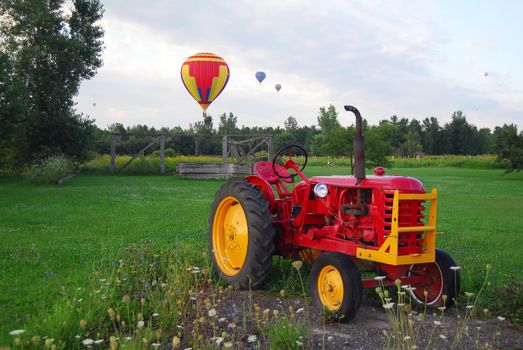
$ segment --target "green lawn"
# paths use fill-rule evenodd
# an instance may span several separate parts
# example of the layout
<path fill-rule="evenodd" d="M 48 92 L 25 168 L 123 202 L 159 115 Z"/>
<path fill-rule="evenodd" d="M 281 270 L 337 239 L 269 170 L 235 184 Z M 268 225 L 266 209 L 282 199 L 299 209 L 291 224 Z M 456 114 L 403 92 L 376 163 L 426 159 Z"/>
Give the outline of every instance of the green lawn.
<path fill-rule="evenodd" d="M 180 240 L 190 245 L 191 249 L 179 253 L 197 256 L 207 247 L 207 218 L 211 201 L 222 181 L 183 180 L 177 177 L 143 176 L 78 176 L 63 186 L 32 185 L 12 177 L 0 177 L 0 307 L 0 345 L 11 342 L 8 332 L 36 319 L 40 319 L 59 302 L 61 292 L 87 284 L 90 271 L 99 264 L 108 264 L 118 257 L 125 246 L 143 239 L 152 239 L 167 247 Z M 420 178 L 428 189 L 435 186 L 439 191 L 438 230 L 446 233 L 438 237 L 438 246 L 448 250 L 462 267 L 463 290 L 477 291 L 482 281 L 485 263 L 494 264 L 493 286 L 500 286 L 513 278 L 519 284 L 523 279 L 522 245 L 523 211 L 523 173 L 503 175 L 499 170 L 477 170 L 450 168 L 412 168 L 408 169 L 395 169 L 389 172 Z M 322 175 L 348 172 L 345 168 L 310 167 L 307 174 Z M 521 299 L 521 286 L 517 295 Z"/>

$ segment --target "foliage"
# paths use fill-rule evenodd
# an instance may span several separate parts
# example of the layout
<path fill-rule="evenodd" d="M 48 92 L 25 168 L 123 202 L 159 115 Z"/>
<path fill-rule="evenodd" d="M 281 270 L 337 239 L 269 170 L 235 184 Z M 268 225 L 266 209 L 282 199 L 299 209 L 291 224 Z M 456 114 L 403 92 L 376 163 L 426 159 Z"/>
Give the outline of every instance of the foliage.
<path fill-rule="evenodd" d="M 281 318 L 275 322 L 270 324 L 268 328 L 268 337 L 270 341 L 271 349 L 279 350 L 302 349 L 306 343 L 304 340 L 307 334 L 307 329 L 305 323 L 296 323 L 295 320 L 288 318 Z"/>
<path fill-rule="evenodd" d="M 497 162 L 504 165 L 507 171 L 507 172 L 520 171 L 523 167 L 523 131 L 518 134 L 516 125 L 505 125 L 502 127 L 496 127 L 495 131 L 496 141 L 495 145 L 497 156 Z"/>
<path fill-rule="evenodd" d="M 0 159 L 0 166 L 14 166 L 18 163 L 25 163 L 52 154 L 62 153 L 80 159 L 87 158 L 94 131 L 93 121 L 75 111 L 73 98 L 77 94 L 81 80 L 91 79 L 102 64 L 101 58 L 103 29 L 96 23 L 102 18 L 103 9 L 98 0 L 74 0 L 70 15 L 64 12 L 64 0 L 42 1 L 7 0 L 0 2 L 1 21 L 0 69 L 1 87 L 0 94 L 2 133 L 0 138 L 8 141 L 0 143 L 0 154 L 8 154 Z"/>
<path fill-rule="evenodd" d="M 24 177 L 30 182 L 44 184 L 60 184 L 63 182 L 68 180 L 74 174 L 75 166 L 73 162 L 69 157 L 62 155 L 52 155 L 36 163 L 32 166 L 24 173 Z"/>

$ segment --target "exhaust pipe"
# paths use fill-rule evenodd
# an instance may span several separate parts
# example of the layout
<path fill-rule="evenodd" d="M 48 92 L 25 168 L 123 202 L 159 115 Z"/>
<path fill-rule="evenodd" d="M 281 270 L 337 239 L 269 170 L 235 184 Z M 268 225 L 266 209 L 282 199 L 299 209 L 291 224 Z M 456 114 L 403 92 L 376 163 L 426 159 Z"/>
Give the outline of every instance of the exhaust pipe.
<path fill-rule="evenodd" d="M 364 138 L 362 134 L 362 118 L 360 113 L 357 108 L 349 105 L 344 106 L 346 111 L 353 112 L 356 118 L 355 133 L 353 143 L 354 165 L 354 175 L 357 180 L 357 184 L 360 184 L 363 179 L 365 179 L 365 167 L 364 144 Z"/>

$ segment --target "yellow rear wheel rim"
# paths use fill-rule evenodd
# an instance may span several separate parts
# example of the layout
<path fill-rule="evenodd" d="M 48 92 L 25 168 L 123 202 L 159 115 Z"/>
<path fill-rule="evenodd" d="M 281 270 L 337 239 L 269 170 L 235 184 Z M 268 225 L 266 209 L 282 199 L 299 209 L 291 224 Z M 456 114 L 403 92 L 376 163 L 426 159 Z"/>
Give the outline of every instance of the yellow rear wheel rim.
<path fill-rule="evenodd" d="M 341 275 L 338 269 L 331 265 L 327 265 L 321 269 L 317 282 L 318 288 L 319 297 L 323 305 L 329 310 L 334 312 L 339 310 L 341 306 L 343 300 L 344 292 L 343 280 Z"/>
<path fill-rule="evenodd" d="M 238 274 L 244 264 L 247 255 L 248 241 L 248 228 L 246 216 L 242 206 L 234 197 L 228 196 L 221 201 L 217 207 L 214 218 L 212 236 L 214 254 L 218 266 L 225 275 L 232 276 Z"/>

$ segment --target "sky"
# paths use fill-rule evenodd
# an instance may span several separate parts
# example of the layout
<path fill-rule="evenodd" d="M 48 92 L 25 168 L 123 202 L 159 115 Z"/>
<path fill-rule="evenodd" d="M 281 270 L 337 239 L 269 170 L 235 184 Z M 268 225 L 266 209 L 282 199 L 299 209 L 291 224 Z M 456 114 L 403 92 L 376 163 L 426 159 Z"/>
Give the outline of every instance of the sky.
<path fill-rule="evenodd" d="M 217 127 L 219 114 L 233 112 L 238 119 L 239 126 L 282 126 L 289 115 L 295 117 L 299 125 L 317 125 L 318 108 L 332 104 L 338 109 L 340 124 L 349 126 L 354 118 L 342 109 L 345 104 L 355 105 L 372 125 L 393 115 L 421 120 L 431 116 L 437 117 L 441 124 L 450 121 L 453 111 L 462 110 L 470 123 L 480 128 L 512 123 L 523 127 L 523 48 L 521 36 L 523 32 L 523 1 L 435 1 L 259 0 L 184 1 L 176 0 L 102 0 L 105 12 L 101 25 L 105 30 L 103 64 L 94 78 L 83 82 L 77 100 L 77 109 L 94 119 L 99 127 L 104 128 L 113 123 L 122 123 L 126 126 L 141 124 L 157 127 L 187 126 L 202 119 L 201 108 L 188 93 L 180 78 L 180 68 L 185 59 L 198 52 L 212 52 L 222 57 L 230 67 L 230 79 L 225 89 L 207 110 Z M 266 72 L 268 78 L 260 85 L 253 75 L 260 70 Z M 273 88 L 277 82 L 283 86 L 279 93 Z"/>

